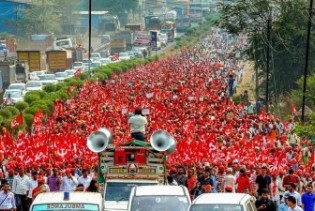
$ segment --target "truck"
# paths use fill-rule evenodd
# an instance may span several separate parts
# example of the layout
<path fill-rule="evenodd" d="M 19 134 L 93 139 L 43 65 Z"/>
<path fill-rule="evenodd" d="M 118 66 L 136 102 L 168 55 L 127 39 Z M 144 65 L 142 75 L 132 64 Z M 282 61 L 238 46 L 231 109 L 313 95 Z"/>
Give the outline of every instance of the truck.
<path fill-rule="evenodd" d="M 165 21 L 161 26 L 161 31 L 159 32 L 164 33 L 166 33 L 168 36 L 168 41 L 172 42 L 172 40 L 173 42 L 176 36 L 176 32 L 175 23 L 171 21 Z"/>
<path fill-rule="evenodd" d="M 0 91 L 2 94 L 4 90 L 8 88 L 10 84 L 16 82 L 16 73 L 15 75 L 16 68 L 15 64 L 8 61 L 0 61 Z M 0 99 L 2 99 L 1 97 Z"/>
<path fill-rule="evenodd" d="M 148 46 L 150 41 L 150 35 L 148 31 L 135 31 L 134 34 L 134 46 Z"/>
<path fill-rule="evenodd" d="M 116 33 L 115 34 L 114 39 L 121 39 L 126 41 L 127 46 L 132 46 L 134 43 L 134 33 L 131 31 L 120 31 Z"/>
<path fill-rule="evenodd" d="M 133 187 L 136 186 L 167 184 L 166 175 L 166 157 L 176 149 L 176 140 L 168 133 L 166 131 L 160 130 L 153 133 L 150 138 L 150 143 L 143 141 L 133 139 L 128 144 L 120 146 L 116 146 L 112 144 L 112 137 L 110 131 L 105 128 L 100 128 L 99 130 L 94 132 L 87 137 L 87 147 L 93 152 L 98 153 L 99 162 L 98 163 L 98 180 L 104 190 L 105 209 L 106 211 L 113 210 L 127 210 L 129 196 Z"/>
<path fill-rule="evenodd" d="M 40 51 L 24 50 L 21 50 L 17 51 L 17 60 L 23 62 L 21 61 L 26 61 L 28 63 L 29 67 L 29 71 L 37 71 L 41 70 L 41 53 Z"/>
<path fill-rule="evenodd" d="M 144 20 L 145 24 L 145 29 L 146 31 L 155 30 L 160 30 L 161 28 L 161 21 L 159 16 L 157 15 L 147 15 L 149 16 L 145 16 Z"/>
<path fill-rule="evenodd" d="M 123 39 L 113 39 L 112 41 L 111 39 L 110 47 L 111 55 L 115 55 L 113 54 L 117 53 L 126 51 L 127 47 L 127 44 L 125 40 Z"/>
<path fill-rule="evenodd" d="M 16 82 L 21 82 L 26 83 L 28 81 L 29 71 L 29 66 L 27 61 L 16 61 L 15 66 L 15 72 L 16 78 Z"/>
<path fill-rule="evenodd" d="M 141 24 L 126 24 L 125 27 L 126 32 L 127 30 L 134 31 L 141 31 L 142 29 L 142 28 Z"/>
<path fill-rule="evenodd" d="M 179 16 L 176 20 L 176 32 L 180 32 L 185 33 L 191 26 L 190 20 L 189 16 Z"/>
<path fill-rule="evenodd" d="M 54 73 L 59 71 L 63 71 L 67 69 L 71 69 L 72 63 L 72 51 L 60 50 L 52 50 L 46 52 L 46 55 L 48 67 L 49 72 L 50 72 Z"/>

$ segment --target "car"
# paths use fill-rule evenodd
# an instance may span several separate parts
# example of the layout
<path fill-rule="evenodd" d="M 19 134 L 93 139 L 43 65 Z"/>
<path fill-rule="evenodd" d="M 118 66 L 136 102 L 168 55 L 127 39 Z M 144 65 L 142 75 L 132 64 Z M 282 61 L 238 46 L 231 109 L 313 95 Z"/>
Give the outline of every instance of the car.
<path fill-rule="evenodd" d="M 158 185 L 153 186 L 137 186 L 133 188 L 130 194 L 128 206 L 128 211 L 149 210 L 158 210 L 183 211 L 187 211 L 188 208 L 191 202 L 189 192 L 186 187 L 182 186 L 174 186 Z"/>
<path fill-rule="evenodd" d="M 29 79 L 32 80 L 39 80 L 39 78 L 37 74 L 33 72 L 29 73 Z"/>
<path fill-rule="evenodd" d="M 71 211 L 69 210 L 88 211 L 104 211 L 104 205 L 102 196 L 100 193 L 88 192 L 68 192 L 69 197 L 65 199 L 65 192 L 43 192 L 36 196 L 35 200 L 33 200 L 32 204 L 29 210 L 32 211 L 41 211 L 66 210 Z"/>
<path fill-rule="evenodd" d="M 9 94 L 11 98 L 14 104 L 15 103 L 21 101 L 23 101 L 24 97 L 23 98 L 23 93 L 21 89 L 7 89 L 4 94 L 3 97 L 3 102 L 5 102 L 8 98 Z"/>
<path fill-rule="evenodd" d="M 129 52 L 120 52 L 119 54 L 119 58 L 121 61 L 124 60 L 129 60 L 131 58 L 129 54 L 127 53 Z"/>
<path fill-rule="evenodd" d="M 24 93 L 26 89 L 26 87 L 25 83 L 13 83 L 9 85 L 8 89 L 15 90 L 16 89 L 20 90 Z"/>
<path fill-rule="evenodd" d="M 247 194 L 237 193 L 204 193 L 199 196 L 193 201 L 188 210 L 191 211 L 206 211 L 210 210 L 227 211 L 255 211 L 257 210 L 254 202 L 251 196 Z"/>
<path fill-rule="evenodd" d="M 32 73 L 34 73 L 38 76 L 46 74 L 46 71 L 44 70 L 40 70 L 36 71 L 32 71 Z"/>
<path fill-rule="evenodd" d="M 41 75 L 39 76 L 40 80 L 40 81 L 42 84 L 43 85 L 52 84 L 56 84 L 58 83 L 58 79 L 57 81 L 54 74 L 44 74 L 46 75 Z"/>
<path fill-rule="evenodd" d="M 38 91 L 42 90 L 42 82 L 37 80 L 35 81 L 28 81 L 26 84 L 26 92 L 33 91 Z"/>
<path fill-rule="evenodd" d="M 74 75 L 77 70 L 73 69 L 66 69 L 68 70 L 63 71 L 67 73 L 68 77 L 69 78 L 74 76 Z"/>
<path fill-rule="evenodd" d="M 72 66 L 72 69 L 78 69 L 83 68 L 83 62 L 74 62 Z"/>
<path fill-rule="evenodd" d="M 103 58 L 101 59 L 100 60 L 100 61 L 102 65 L 103 66 L 108 64 L 111 63 L 111 59 L 109 58 Z"/>
<path fill-rule="evenodd" d="M 56 72 L 55 75 L 55 79 L 59 81 L 57 82 L 61 82 L 68 78 L 69 78 L 68 73 L 66 72 Z"/>
<path fill-rule="evenodd" d="M 127 51 L 125 52 L 129 54 L 127 55 L 129 55 L 131 59 L 136 57 L 135 52 L 131 50 L 132 51 Z"/>
<path fill-rule="evenodd" d="M 94 61 L 98 61 L 102 58 L 100 53 L 91 53 L 90 56 L 91 60 Z"/>
<path fill-rule="evenodd" d="M 101 61 L 93 61 L 91 64 L 91 69 L 96 68 L 102 66 L 102 65 Z"/>

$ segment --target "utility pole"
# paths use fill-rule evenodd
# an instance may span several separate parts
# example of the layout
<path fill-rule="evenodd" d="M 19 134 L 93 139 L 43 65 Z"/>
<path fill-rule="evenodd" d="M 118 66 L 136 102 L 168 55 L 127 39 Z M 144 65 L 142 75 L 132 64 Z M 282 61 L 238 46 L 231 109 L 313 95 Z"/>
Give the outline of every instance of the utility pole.
<path fill-rule="evenodd" d="M 309 12 L 308 21 L 307 35 L 306 46 L 305 60 L 304 77 L 303 90 L 302 107 L 302 121 L 304 124 L 305 120 L 305 105 L 306 97 L 307 81 L 309 62 L 309 55 L 310 43 L 311 31 L 313 12 L 313 0 L 310 0 Z"/>
<path fill-rule="evenodd" d="M 89 44 L 88 49 L 89 49 L 88 53 L 89 65 L 89 72 L 90 70 L 90 66 L 91 66 L 90 62 L 91 54 L 91 31 L 92 25 L 91 27 L 92 23 L 92 3 L 91 1 L 93 0 L 89 0 L 89 14 L 88 12 L 89 20 Z"/>
<path fill-rule="evenodd" d="M 266 95 L 265 93 L 266 101 L 266 111 L 268 114 L 269 108 L 269 83 L 270 65 L 270 54 L 271 36 L 271 21 L 272 23 L 271 17 L 271 13 L 268 18 L 267 25 L 267 42 L 266 63 Z"/>

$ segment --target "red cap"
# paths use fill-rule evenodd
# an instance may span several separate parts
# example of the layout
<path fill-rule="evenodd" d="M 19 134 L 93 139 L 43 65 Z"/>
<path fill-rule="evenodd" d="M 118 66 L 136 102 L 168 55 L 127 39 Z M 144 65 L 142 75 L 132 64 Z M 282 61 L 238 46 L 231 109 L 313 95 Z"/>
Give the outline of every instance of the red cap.
<path fill-rule="evenodd" d="M 38 183 L 45 183 L 45 179 L 43 177 L 39 177 L 38 179 Z"/>

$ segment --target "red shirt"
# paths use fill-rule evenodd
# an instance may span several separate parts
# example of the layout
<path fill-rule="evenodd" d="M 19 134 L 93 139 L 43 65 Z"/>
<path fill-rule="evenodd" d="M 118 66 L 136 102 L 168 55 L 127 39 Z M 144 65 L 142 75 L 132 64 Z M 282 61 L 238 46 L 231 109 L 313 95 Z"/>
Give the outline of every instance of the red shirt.
<path fill-rule="evenodd" d="M 249 178 L 246 176 L 239 176 L 236 180 L 236 184 L 238 185 L 237 188 L 236 192 L 239 193 L 244 193 L 244 189 L 247 188 L 245 189 L 249 189 L 250 185 Z"/>
<path fill-rule="evenodd" d="M 297 185 L 299 184 L 299 177 L 297 175 L 293 174 L 292 175 L 288 174 L 290 175 L 285 176 L 283 180 L 283 187 L 285 188 L 291 184 L 289 183 L 293 183 Z"/>
<path fill-rule="evenodd" d="M 187 179 L 188 189 L 190 191 L 195 187 L 196 183 L 196 177 L 193 176 L 193 177 Z"/>

